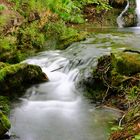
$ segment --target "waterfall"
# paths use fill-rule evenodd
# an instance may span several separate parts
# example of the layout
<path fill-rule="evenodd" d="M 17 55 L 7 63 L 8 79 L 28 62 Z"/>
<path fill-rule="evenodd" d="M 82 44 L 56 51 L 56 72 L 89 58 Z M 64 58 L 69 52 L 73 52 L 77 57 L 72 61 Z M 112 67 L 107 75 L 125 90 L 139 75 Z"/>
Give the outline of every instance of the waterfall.
<path fill-rule="evenodd" d="M 140 0 L 136 0 L 136 6 L 137 4 L 136 10 L 136 12 L 138 19 L 137 18 L 138 22 L 137 26 L 140 26 Z"/>
<path fill-rule="evenodd" d="M 118 17 L 117 19 L 117 23 L 120 29 L 121 28 L 125 25 L 123 24 L 125 24 L 122 17 L 124 13 L 128 10 L 129 6 L 129 0 L 127 0 L 127 4 L 125 8 Z M 137 0 L 137 1 L 138 1 L 139 0 Z"/>

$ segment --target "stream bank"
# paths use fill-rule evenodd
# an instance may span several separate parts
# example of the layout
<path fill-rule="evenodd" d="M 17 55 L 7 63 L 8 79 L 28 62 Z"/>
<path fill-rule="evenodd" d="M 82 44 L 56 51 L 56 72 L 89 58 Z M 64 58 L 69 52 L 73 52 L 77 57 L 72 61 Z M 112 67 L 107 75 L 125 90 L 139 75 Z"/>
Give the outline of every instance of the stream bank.
<path fill-rule="evenodd" d="M 9 91 L 14 88 L 25 83 L 25 81 L 30 81 L 29 84 L 34 84 L 36 77 L 41 78 L 38 76 L 43 74 L 38 67 L 36 72 L 36 66 L 31 67 L 33 66 L 27 65 L 33 69 L 29 70 L 28 68 L 22 69 L 21 64 L 11 65 L 19 62 L 23 60 L 27 57 L 35 54 L 39 51 L 49 49 L 64 49 L 68 47 L 71 43 L 76 41 L 85 39 L 87 32 L 80 32 L 74 29 L 66 27 L 68 26 L 72 26 L 71 21 L 67 21 L 65 22 L 60 20 L 58 14 L 54 13 L 49 10 L 41 13 L 37 12 L 32 9 L 34 11 L 29 11 L 30 8 L 28 4 L 24 3 L 21 8 L 23 10 L 21 11 L 17 7 L 16 12 L 11 8 L 15 5 L 6 1 L 0 1 L 5 6 L 3 10 L 2 8 L 1 14 L 5 15 L 4 11 L 7 13 L 11 12 L 14 14 L 14 19 L 10 19 L 9 23 L 3 31 L 3 34 L 0 41 L 1 45 L 0 52 L 1 52 L 0 56 L 1 66 L 0 73 L 1 71 L 1 79 L 3 87 L 1 95 L 10 95 Z M 105 5 L 105 9 L 99 9 L 95 9 L 101 4 L 89 4 L 85 9 L 85 19 L 95 23 L 94 27 L 102 27 L 111 25 L 112 27 L 117 26 L 115 20 L 118 14 L 122 9 L 118 9 L 114 11 L 112 17 L 112 10 L 108 9 L 108 5 Z M 20 75 L 24 69 L 27 73 L 29 79 L 24 79 L 24 74 Z M 47 80 L 46 76 L 42 78 L 41 81 L 36 81 L 41 82 Z M 10 127 L 9 123 L 7 123 L 6 132 Z M 26 9 L 28 12 L 26 13 L 22 12 Z M 91 17 L 97 17 L 97 19 L 91 19 Z M 21 67 L 17 70 L 17 65 Z M 43 43 L 48 39 L 45 45 Z M 13 88 L 8 89 L 11 85 Z M 51 41 L 55 45 L 50 44 Z M 15 77 L 14 81 L 11 77 Z M 32 76 L 33 73 L 33 79 L 30 79 Z M 83 21 L 81 19 L 78 21 Z M 2 104 L 2 109 L 4 106 Z M 48 47 L 53 46 L 52 48 Z M 0 99 L 3 101 L 3 98 Z M 98 10 L 100 11 L 98 14 Z M 15 18 L 16 16 L 19 18 Z M 100 15 L 105 15 L 103 16 Z"/>

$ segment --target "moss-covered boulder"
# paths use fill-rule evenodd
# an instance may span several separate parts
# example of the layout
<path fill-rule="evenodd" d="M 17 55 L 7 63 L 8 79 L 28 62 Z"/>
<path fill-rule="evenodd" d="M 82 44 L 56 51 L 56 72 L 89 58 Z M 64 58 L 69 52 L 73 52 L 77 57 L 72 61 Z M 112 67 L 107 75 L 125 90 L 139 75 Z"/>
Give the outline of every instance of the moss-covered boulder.
<path fill-rule="evenodd" d="M 128 9 L 123 15 L 124 26 L 127 27 L 132 27 L 137 25 L 137 16 L 135 11 L 136 7 L 136 1 L 134 0 L 129 0 L 129 8 Z"/>
<path fill-rule="evenodd" d="M 98 59 L 98 62 L 96 68 L 94 67 L 90 78 L 87 79 L 83 82 L 86 90 L 86 96 L 91 97 L 89 98 L 93 101 L 101 101 L 101 103 L 106 105 L 110 107 L 114 107 L 125 113 L 117 124 L 121 125 L 111 134 L 109 140 L 124 140 L 129 139 L 127 140 L 139 139 L 140 135 L 140 81 L 140 53 L 139 51 L 131 50 L 126 50 L 123 52 L 119 52 L 112 54 L 103 56 Z"/>
<path fill-rule="evenodd" d="M 121 53 L 117 53 L 113 55 L 113 53 L 111 59 L 113 68 L 118 72 L 116 73 L 119 73 L 123 75 L 127 75 L 129 76 L 137 73 L 140 72 L 140 54 L 136 53 L 127 52 L 123 53 L 125 52 Z"/>
<path fill-rule="evenodd" d="M 45 73 L 44 74 L 39 66 L 38 66 L 22 63 L 23 64 L 19 64 L 11 65 L 7 66 L 1 69 L 0 70 L 0 94 L 3 95 L 11 95 L 11 91 L 14 92 L 16 92 L 21 91 L 25 89 L 25 87 L 30 86 L 32 84 L 34 84 L 42 82 L 49 80 L 48 79 Z"/>
<path fill-rule="evenodd" d="M 134 85 L 139 86 L 139 82 L 140 64 L 140 55 L 139 53 L 125 52 L 121 52 L 113 54 L 102 56 L 102 57 L 98 59 L 98 63 L 96 67 L 93 68 L 93 72 L 92 73 L 88 79 L 84 79 L 81 83 L 82 83 L 83 87 L 85 87 L 87 96 L 93 97 L 91 98 L 94 100 L 103 100 L 104 97 L 109 95 L 110 94 L 117 94 L 117 92 L 125 89 L 125 87 L 128 87 L 133 84 L 131 82 L 135 83 L 134 84 Z M 132 78 L 133 76 L 137 78 Z"/>
<path fill-rule="evenodd" d="M 9 120 L 0 110 L 0 137 L 1 137 L 10 129 L 11 125 Z"/>

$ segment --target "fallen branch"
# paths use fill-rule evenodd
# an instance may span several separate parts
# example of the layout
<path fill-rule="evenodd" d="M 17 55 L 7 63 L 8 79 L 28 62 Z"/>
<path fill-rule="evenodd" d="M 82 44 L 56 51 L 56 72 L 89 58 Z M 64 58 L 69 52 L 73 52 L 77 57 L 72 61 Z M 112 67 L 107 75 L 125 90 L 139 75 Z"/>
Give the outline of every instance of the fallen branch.
<path fill-rule="evenodd" d="M 49 72 L 54 72 L 63 68 L 65 66 L 61 66 L 63 67 L 60 67 Z"/>

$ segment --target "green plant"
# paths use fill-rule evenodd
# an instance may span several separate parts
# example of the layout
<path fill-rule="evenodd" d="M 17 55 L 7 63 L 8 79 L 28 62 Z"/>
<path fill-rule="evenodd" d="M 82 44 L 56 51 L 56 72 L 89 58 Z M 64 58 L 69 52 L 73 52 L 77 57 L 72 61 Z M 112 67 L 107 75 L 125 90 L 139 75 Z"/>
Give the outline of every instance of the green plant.
<path fill-rule="evenodd" d="M 18 47 L 22 49 L 31 48 L 41 48 L 43 45 L 45 41 L 45 39 L 44 35 L 37 27 L 37 23 L 33 23 L 28 26 L 29 27 L 24 28 L 24 27 L 20 29 L 17 36 L 19 37 L 17 37 L 18 39 Z"/>
<path fill-rule="evenodd" d="M 140 134 L 136 135 L 135 136 L 132 140 L 140 140 Z"/>
<path fill-rule="evenodd" d="M 116 131 L 124 129 L 122 128 L 124 127 L 117 126 L 113 126 L 111 129 L 111 131 Z"/>
<path fill-rule="evenodd" d="M 2 4 L 0 4 L 0 11 L 7 9 L 6 8 L 6 6 Z"/>

